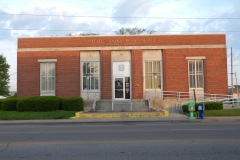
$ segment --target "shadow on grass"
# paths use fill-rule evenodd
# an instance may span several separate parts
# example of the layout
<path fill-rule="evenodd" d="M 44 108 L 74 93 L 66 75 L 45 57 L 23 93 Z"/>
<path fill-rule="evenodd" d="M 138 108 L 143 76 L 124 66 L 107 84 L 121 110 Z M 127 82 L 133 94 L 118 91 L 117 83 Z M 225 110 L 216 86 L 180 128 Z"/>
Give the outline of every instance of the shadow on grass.
<path fill-rule="evenodd" d="M 26 112 L 8 111 L 0 111 L 0 120 L 25 120 L 42 119 L 67 119 L 71 117 L 75 116 L 75 111 L 65 111 L 59 110 L 59 111 L 41 112 Z"/>

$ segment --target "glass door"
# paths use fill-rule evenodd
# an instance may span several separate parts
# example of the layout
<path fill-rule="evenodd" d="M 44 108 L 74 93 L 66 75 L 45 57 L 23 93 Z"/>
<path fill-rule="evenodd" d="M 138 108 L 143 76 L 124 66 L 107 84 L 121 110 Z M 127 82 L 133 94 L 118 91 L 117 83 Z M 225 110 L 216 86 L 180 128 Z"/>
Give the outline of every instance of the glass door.
<path fill-rule="evenodd" d="M 115 96 L 115 99 L 123 100 L 126 99 L 130 99 L 130 77 L 117 77 L 119 78 L 114 78 L 114 86 L 115 94 L 114 92 Z"/>
<path fill-rule="evenodd" d="M 125 99 L 130 99 L 130 77 L 125 77 Z"/>
<path fill-rule="evenodd" d="M 124 78 L 115 78 L 115 99 L 124 99 L 125 98 L 124 93 Z"/>

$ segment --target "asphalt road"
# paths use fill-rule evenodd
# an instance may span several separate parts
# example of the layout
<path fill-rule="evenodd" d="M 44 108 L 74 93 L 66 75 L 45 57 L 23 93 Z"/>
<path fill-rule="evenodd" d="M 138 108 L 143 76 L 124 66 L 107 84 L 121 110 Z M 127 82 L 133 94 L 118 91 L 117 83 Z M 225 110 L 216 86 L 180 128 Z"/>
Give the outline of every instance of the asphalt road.
<path fill-rule="evenodd" d="M 30 124 L 8 125 L 0 125 L 0 160 L 62 160 L 139 160 L 159 160 L 163 159 L 172 160 L 230 160 L 236 160 L 240 159 L 240 122 L 218 123 L 177 123 L 155 122 L 139 122 L 137 123 L 129 122 L 117 123 L 65 124 Z"/>

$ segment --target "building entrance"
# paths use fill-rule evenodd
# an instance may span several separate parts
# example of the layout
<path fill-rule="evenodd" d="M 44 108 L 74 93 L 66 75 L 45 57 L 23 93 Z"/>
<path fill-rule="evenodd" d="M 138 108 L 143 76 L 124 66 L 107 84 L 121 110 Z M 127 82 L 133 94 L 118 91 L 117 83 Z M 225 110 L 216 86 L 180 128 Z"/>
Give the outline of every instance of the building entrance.
<path fill-rule="evenodd" d="M 122 99 L 122 100 L 126 99 L 130 99 L 130 77 L 115 77 L 114 83 L 115 87 L 114 86 L 115 92 L 115 96 L 114 96 L 115 98 L 113 99 L 120 99 L 118 100 Z"/>
<path fill-rule="evenodd" d="M 113 99 L 118 100 L 122 100 L 131 99 L 131 86 L 130 69 L 130 62 L 113 62 Z"/>

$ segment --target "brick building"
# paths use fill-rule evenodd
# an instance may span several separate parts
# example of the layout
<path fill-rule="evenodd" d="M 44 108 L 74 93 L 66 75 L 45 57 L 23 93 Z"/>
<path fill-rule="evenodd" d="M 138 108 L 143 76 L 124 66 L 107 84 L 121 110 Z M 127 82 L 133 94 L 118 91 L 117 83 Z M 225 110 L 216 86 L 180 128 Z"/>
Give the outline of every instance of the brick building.
<path fill-rule="evenodd" d="M 228 94 L 227 70 L 226 41 L 224 34 L 206 34 L 200 35 L 194 34 L 192 35 L 170 35 L 104 36 L 62 37 L 18 38 L 17 70 L 18 74 L 17 81 L 18 85 L 17 92 L 18 97 L 24 97 L 46 95 L 55 95 L 61 97 L 76 97 L 80 96 L 86 99 L 93 99 L 95 95 L 98 95 L 98 99 L 115 99 L 119 100 L 130 99 L 144 99 L 147 91 L 150 96 L 160 95 L 164 91 L 190 92 L 194 89 L 199 93 Z"/>

